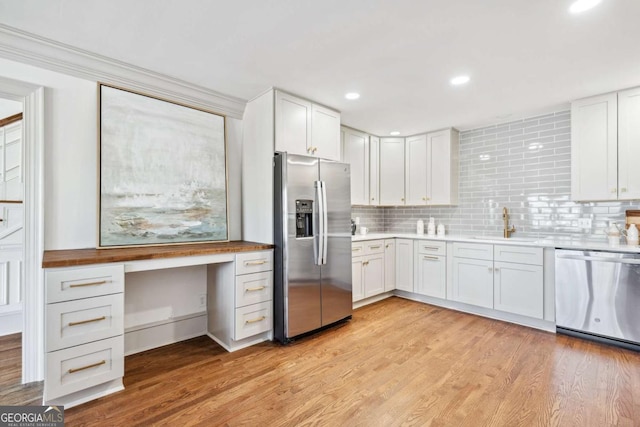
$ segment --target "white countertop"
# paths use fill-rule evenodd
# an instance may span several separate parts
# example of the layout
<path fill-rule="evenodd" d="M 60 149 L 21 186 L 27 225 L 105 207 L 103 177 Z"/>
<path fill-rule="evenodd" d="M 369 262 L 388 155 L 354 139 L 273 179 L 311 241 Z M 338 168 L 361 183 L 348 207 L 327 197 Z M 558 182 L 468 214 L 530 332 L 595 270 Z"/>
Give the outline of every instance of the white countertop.
<path fill-rule="evenodd" d="M 635 253 L 640 253 L 640 245 L 627 245 L 623 243 L 619 245 L 610 245 L 605 237 L 597 238 L 586 238 L 582 236 L 569 237 L 551 236 L 539 238 L 531 237 L 533 238 L 513 237 L 507 239 L 497 236 L 475 236 L 453 235 L 446 235 L 442 237 L 404 233 L 368 233 L 365 235 L 357 234 L 351 237 L 353 242 L 383 239 L 396 238 L 427 240 L 452 241 L 460 242 L 497 244 L 542 247 L 548 247 L 570 249 L 594 250 Z M 620 241 L 624 242 L 624 238 Z"/>

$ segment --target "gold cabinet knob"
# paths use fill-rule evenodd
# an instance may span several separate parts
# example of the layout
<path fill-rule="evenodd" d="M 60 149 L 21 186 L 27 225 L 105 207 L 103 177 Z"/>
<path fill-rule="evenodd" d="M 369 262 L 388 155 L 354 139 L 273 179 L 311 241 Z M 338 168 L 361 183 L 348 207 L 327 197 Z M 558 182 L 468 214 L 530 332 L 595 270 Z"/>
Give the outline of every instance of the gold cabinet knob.
<path fill-rule="evenodd" d="M 375 198 L 371 198 L 372 201 L 376 199 Z"/>
<path fill-rule="evenodd" d="M 617 188 L 613 188 L 611 191 L 611 193 L 617 193 Z"/>
<path fill-rule="evenodd" d="M 422 200 L 425 201 L 428 199 L 426 197 L 422 197 Z"/>
<path fill-rule="evenodd" d="M 621 192 L 623 193 L 627 192 L 627 188 L 621 188 Z"/>
<path fill-rule="evenodd" d="M 406 200 L 404 198 L 400 198 L 402 199 L 400 200 L 404 202 Z"/>

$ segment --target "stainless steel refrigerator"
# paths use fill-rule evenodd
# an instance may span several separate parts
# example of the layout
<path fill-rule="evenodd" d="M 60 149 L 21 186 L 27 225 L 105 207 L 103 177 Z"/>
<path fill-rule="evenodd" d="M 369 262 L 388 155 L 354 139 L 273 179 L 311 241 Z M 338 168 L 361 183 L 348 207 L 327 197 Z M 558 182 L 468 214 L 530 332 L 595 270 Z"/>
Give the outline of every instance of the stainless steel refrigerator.
<path fill-rule="evenodd" d="M 350 185 L 350 168 L 348 164 L 324 160 L 313 157 L 276 153 L 274 160 L 274 229 L 275 255 L 274 300 L 274 337 L 284 344 L 292 339 L 351 317 L 352 311 L 351 237 L 350 226 L 351 208 Z"/>

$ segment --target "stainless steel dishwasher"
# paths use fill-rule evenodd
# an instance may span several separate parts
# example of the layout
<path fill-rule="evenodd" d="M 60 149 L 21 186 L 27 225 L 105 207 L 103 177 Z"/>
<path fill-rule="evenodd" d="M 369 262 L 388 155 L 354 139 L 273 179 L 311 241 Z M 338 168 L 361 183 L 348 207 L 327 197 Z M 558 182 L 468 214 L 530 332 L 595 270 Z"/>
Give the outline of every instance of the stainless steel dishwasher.
<path fill-rule="evenodd" d="M 598 251 L 582 251 L 557 249 L 556 254 L 556 318 L 557 332 L 603 341 L 640 351 L 640 254 Z"/>

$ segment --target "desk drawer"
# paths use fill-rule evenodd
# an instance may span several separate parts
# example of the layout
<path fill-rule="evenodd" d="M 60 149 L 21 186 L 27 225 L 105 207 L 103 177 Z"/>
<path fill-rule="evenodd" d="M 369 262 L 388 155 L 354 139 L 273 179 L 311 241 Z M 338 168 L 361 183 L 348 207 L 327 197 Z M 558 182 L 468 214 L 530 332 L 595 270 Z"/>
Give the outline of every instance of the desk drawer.
<path fill-rule="evenodd" d="M 107 266 L 83 268 L 75 268 L 52 270 L 47 270 L 45 278 L 46 286 L 47 303 L 53 303 L 97 296 L 124 292 L 124 264 Z"/>
<path fill-rule="evenodd" d="M 273 324 L 272 311 L 272 302 L 270 301 L 235 309 L 235 334 L 234 338 L 236 341 L 271 330 Z"/>
<path fill-rule="evenodd" d="M 45 388 L 45 400 L 50 400 L 59 397 L 119 378 L 124 376 L 124 340 L 122 335 L 116 337 L 53 352 L 47 354 Z"/>
<path fill-rule="evenodd" d="M 236 292 L 235 307 L 237 308 L 272 300 L 273 290 L 273 272 L 268 272 L 249 274 L 236 277 Z"/>
<path fill-rule="evenodd" d="M 46 305 L 47 351 L 54 351 L 123 334 L 123 293 Z"/>
<path fill-rule="evenodd" d="M 418 240 L 418 253 L 426 255 L 446 255 L 446 242 L 442 241 L 428 241 Z"/>
<path fill-rule="evenodd" d="M 261 251 L 259 252 L 252 252 L 237 254 L 236 257 L 236 274 L 239 275 L 273 270 L 273 251 Z"/>
<path fill-rule="evenodd" d="M 495 261 L 499 261 L 517 263 L 535 265 L 543 265 L 543 249 L 538 247 L 513 246 L 509 245 L 494 245 L 494 251 Z"/>

